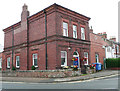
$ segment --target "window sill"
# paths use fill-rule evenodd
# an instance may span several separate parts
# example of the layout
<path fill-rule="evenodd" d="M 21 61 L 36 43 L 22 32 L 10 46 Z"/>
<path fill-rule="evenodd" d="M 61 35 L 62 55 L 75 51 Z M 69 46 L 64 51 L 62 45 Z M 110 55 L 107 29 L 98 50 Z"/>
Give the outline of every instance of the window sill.
<path fill-rule="evenodd" d="M 68 65 L 66 65 L 61 65 L 61 67 L 64 67 Z"/>
<path fill-rule="evenodd" d="M 38 66 L 35 66 L 35 68 L 38 68 Z"/>
<path fill-rule="evenodd" d="M 16 69 L 19 69 L 21 67 L 16 67 Z"/>

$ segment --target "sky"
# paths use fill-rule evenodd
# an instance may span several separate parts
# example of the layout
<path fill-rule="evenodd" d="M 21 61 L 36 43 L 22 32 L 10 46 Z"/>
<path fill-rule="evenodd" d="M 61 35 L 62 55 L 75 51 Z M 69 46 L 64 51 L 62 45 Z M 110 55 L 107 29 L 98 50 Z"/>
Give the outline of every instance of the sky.
<path fill-rule="evenodd" d="M 92 26 L 94 34 L 95 33 L 106 32 L 109 40 L 110 36 L 116 36 L 118 41 L 118 4 L 119 0 L 1 0 L 0 3 L 0 37 L 0 43 L 3 47 L 4 45 L 4 32 L 2 30 L 20 21 L 21 17 L 22 7 L 24 4 L 28 5 L 28 9 L 30 13 L 30 15 L 32 15 L 55 3 L 72 10 L 84 15 L 91 18 L 91 20 L 89 22 L 89 26 Z"/>

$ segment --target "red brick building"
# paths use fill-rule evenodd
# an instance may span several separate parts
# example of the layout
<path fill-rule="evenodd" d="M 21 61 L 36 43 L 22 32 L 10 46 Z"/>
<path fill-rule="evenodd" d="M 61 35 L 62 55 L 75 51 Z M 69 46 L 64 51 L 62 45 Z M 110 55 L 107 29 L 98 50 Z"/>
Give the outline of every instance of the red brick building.
<path fill-rule="evenodd" d="M 91 43 L 90 52 L 91 63 L 100 63 L 104 64 L 104 58 L 106 58 L 105 50 L 105 46 L 109 45 L 107 43 L 107 41 L 106 43 L 104 39 L 107 38 L 107 34 L 104 32 L 102 35 L 102 37 L 100 33 L 98 34 L 93 33 L 93 31 L 91 28 L 90 32 L 91 30 L 90 35 L 90 39 Z"/>
<path fill-rule="evenodd" d="M 62 67 L 60 66 L 69 66 L 73 65 L 73 60 L 72 62 L 73 55 L 78 58 L 78 67 L 82 68 L 82 60 L 85 55 L 88 58 L 87 61 L 89 60 L 90 62 L 90 48 L 89 27 L 89 22 L 90 18 L 78 13 L 68 9 L 56 4 L 54 4 L 37 13 L 31 16 L 29 16 L 29 12 L 26 5 L 23 6 L 23 10 L 21 16 L 21 21 L 3 30 L 5 33 L 4 45 L 4 49 L 5 61 L 3 61 L 3 70 L 8 70 L 12 69 L 12 66 L 14 66 L 19 70 L 31 70 L 32 65 L 33 65 L 39 70 L 43 70 L 48 69 L 46 70 L 58 69 Z M 88 64 L 89 62 L 85 63 Z"/>

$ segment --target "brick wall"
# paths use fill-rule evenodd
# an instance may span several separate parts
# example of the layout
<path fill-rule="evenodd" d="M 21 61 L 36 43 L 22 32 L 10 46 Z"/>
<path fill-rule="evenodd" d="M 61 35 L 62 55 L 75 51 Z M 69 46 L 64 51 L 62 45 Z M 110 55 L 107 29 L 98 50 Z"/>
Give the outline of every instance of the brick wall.
<path fill-rule="evenodd" d="M 90 53 L 91 51 L 90 55 L 91 59 L 91 63 L 96 63 L 95 54 L 98 54 L 99 56 L 99 62 L 103 64 L 104 61 L 103 60 L 105 57 L 105 49 L 102 47 L 106 45 L 106 43 L 102 38 L 102 37 L 96 34 L 92 33 L 90 33 L 90 40 L 91 42 Z"/>
<path fill-rule="evenodd" d="M 5 77 L 34 77 L 49 78 L 60 78 L 67 77 L 76 76 L 80 76 L 81 74 L 81 70 L 80 69 L 77 71 L 72 71 L 72 69 L 64 70 L 65 69 L 61 70 L 54 70 L 50 71 L 52 70 L 46 70 L 48 71 L 44 70 L 38 71 L 39 70 L 35 70 L 31 71 L 33 70 L 29 71 L 7 71 L 9 72 L 6 71 L 2 72 L 2 76 Z"/>

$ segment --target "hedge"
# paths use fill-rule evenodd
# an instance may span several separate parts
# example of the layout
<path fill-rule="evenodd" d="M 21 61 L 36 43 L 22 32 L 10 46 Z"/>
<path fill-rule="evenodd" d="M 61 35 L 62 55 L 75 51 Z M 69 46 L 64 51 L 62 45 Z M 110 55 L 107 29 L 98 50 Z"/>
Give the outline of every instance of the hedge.
<path fill-rule="evenodd" d="M 106 66 L 107 68 L 111 68 L 120 67 L 120 58 L 109 58 L 107 59 L 106 60 Z"/>

